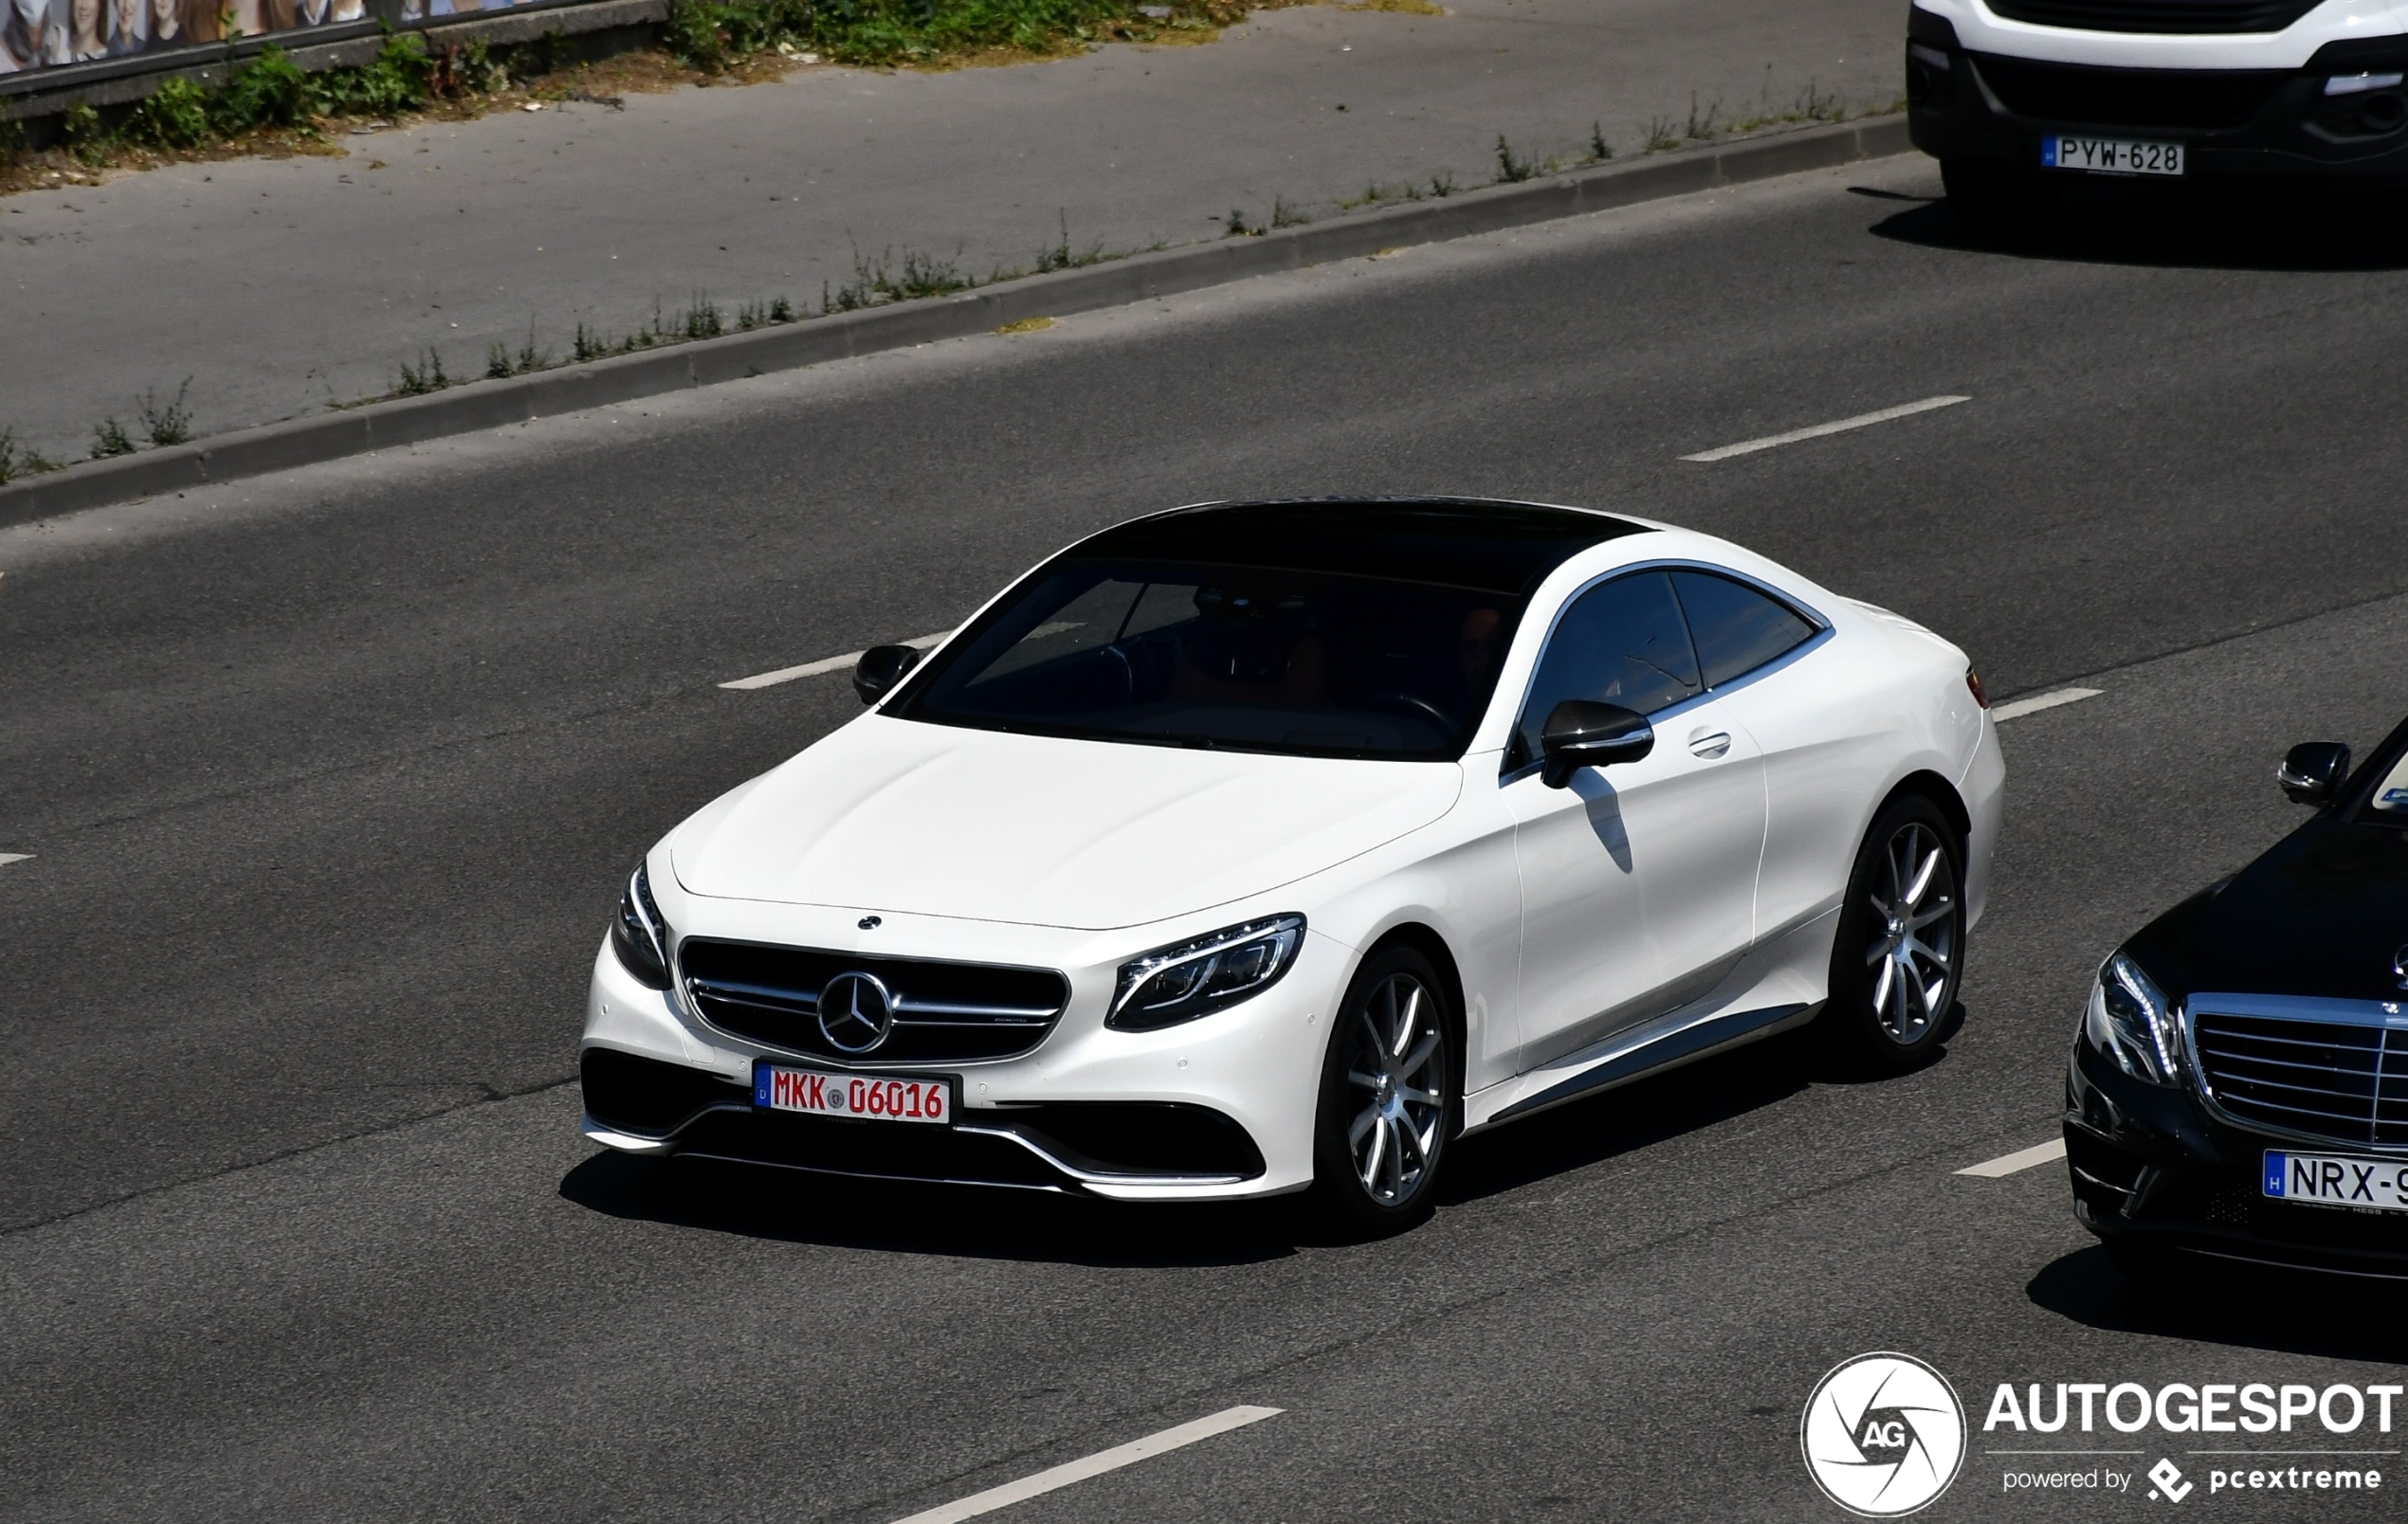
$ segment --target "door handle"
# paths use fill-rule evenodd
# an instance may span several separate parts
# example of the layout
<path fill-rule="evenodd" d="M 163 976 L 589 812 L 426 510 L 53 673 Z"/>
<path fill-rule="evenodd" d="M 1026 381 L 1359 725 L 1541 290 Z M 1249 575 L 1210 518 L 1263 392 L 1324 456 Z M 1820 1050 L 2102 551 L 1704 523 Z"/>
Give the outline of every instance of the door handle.
<path fill-rule="evenodd" d="M 1732 741 L 1729 733 L 1718 732 L 1708 735 L 1692 737 L 1688 743 L 1693 754 L 1703 759 L 1718 759 L 1727 752 Z"/>

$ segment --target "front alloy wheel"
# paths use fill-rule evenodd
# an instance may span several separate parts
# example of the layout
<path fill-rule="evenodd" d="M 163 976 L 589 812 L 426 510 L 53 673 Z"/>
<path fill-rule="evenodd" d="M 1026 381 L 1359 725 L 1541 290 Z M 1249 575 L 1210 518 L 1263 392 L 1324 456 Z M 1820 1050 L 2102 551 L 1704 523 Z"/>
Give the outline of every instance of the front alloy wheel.
<path fill-rule="evenodd" d="M 1332 1038 L 1316 1130 L 1316 1194 L 1350 1229 L 1374 1233 L 1396 1231 L 1424 1215 L 1453 1122 L 1449 1012 L 1441 984 L 1427 962 L 1408 948 L 1391 948 L 1369 959 L 1350 989 Z"/>
<path fill-rule="evenodd" d="M 1928 799 L 1906 795 L 1886 807 L 1865 838 L 1850 879 L 1835 942 L 1824 1025 L 1833 1042 L 1859 1065 L 1878 1073 L 1901 1073 L 1926 1061 L 1938 1047 L 1953 1012 L 1961 973 L 1964 924 L 1961 887 L 1962 849 L 1950 824 Z"/>
<path fill-rule="evenodd" d="M 1956 876 L 1946 842 L 1924 821 L 1908 821 L 1894 831 L 1883 850 L 1880 880 L 1870 898 L 1873 933 L 1862 956 L 1867 969 L 1877 969 L 1870 999 L 1876 1020 L 1893 1041 L 1911 1046 L 1944 1014 L 1954 984 L 1959 918 Z"/>

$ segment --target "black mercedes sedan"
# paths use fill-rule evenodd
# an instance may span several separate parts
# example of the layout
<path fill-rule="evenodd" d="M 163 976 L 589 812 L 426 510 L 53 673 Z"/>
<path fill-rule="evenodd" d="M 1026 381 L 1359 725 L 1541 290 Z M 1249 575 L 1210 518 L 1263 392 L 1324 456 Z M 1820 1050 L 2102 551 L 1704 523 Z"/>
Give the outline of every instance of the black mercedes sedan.
<path fill-rule="evenodd" d="M 2099 969 L 2072 1051 L 2064 1133 L 2076 1214 L 2129 1277 L 2152 1284 L 2203 1257 L 2355 1275 L 2408 1279 L 2408 723 L 2402 723 L 2359 769 L 2339 742 L 2294 746 L 2275 773 L 2285 794 L 2316 815 L 2238 874 L 2179 903 L 2127 940 Z"/>

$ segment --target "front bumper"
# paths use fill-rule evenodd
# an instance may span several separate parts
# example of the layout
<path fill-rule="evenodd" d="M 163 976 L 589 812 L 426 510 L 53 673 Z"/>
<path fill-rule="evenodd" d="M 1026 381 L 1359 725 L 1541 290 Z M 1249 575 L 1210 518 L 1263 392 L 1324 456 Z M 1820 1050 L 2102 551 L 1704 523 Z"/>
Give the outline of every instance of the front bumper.
<path fill-rule="evenodd" d="M 2374 1156 L 2379 1151 L 2335 1143 L 2308 1144 L 2235 1127 L 2209 1114 L 2189 1091 L 2140 1083 L 2078 1040 L 2068 1080 L 2065 1138 L 2077 1220 L 2104 1240 L 2155 1243 L 2223 1260 L 2365 1277 L 2408 1279 L 2408 1214 L 2362 1212 L 2265 1198 L 2260 1192 L 2261 1157 L 2266 1151 L 2305 1149 Z"/>
<path fill-rule="evenodd" d="M 1918 149 L 1942 159 L 1989 162 L 2076 179 L 2080 172 L 2043 171 L 2043 139 L 2061 136 L 2180 142 L 2187 179 L 2260 178 L 2386 181 L 2408 184 L 2408 89 L 2398 85 L 2327 95 L 2328 80 L 2408 72 L 2408 36 L 2327 44 L 2299 67 L 2215 69 L 2126 66 L 2100 62 L 2067 63 L 1963 46 L 1947 20 L 1919 9 L 1911 12 L 1907 64 L 1909 135 Z"/>
<path fill-rule="evenodd" d="M 1329 1020 L 1355 962 L 1352 949 L 1309 930 L 1295 964 L 1278 983 L 1252 999 L 1189 1023 L 1151 1032 L 1110 1031 L 1102 1025 L 1112 966 L 1081 941 L 1039 931 L 943 927 L 890 915 L 882 933 L 897 952 L 1043 964 L 1071 971 L 1072 1001 L 1054 1027 L 1031 1052 L 999 1061 L 919 1064 L 843 1063 L 767 1047 L 709 1026 L 678 994 L 648 989 L 629 976 L 605 942 L 594 962 L 581 1057 L 588 1138 L 627 1152 L 729 1159 L 823 1173 L 1041 1189 L 1124 1200 L 1244 1199 L 1299 1189 L 1312 1181 L 1312 1126 Z M 762 1057 L 830 1072 L 959 1077 L 957 1118 L 947 1127 L 806 1116 L 755 1110 L 753 1066 Z M 781 906 L 781 941 L 843 947 L 837 928 L 808 925 L 812 913 Z M 962 934 L 1010 938 L 983 948 L 958 945 Z"/>

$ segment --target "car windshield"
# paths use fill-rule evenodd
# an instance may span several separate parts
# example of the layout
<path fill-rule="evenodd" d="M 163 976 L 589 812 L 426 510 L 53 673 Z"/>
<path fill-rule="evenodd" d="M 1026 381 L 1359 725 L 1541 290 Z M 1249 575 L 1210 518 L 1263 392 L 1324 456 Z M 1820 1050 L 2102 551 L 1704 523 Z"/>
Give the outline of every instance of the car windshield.
<path fill-rule="evenodd" d="M 905 718 L 1105 740 L 1304 754 L 1414 759 L 1459 757 L 1486 704 L 1522 606 L 1516 595 L 1416 580 L 1208 562 L 1105 558 L 1059 561 L 989 613 L 917 683 L 899 711 Z"/>

